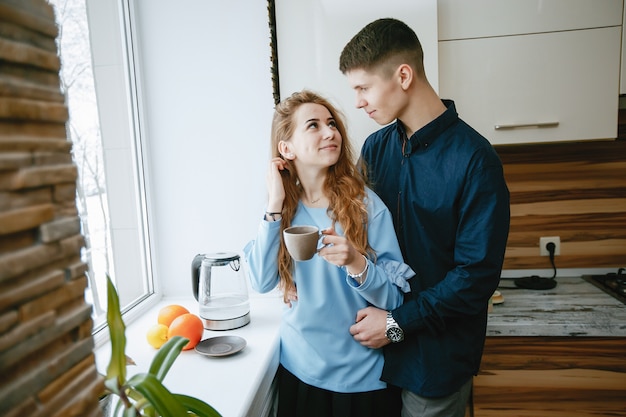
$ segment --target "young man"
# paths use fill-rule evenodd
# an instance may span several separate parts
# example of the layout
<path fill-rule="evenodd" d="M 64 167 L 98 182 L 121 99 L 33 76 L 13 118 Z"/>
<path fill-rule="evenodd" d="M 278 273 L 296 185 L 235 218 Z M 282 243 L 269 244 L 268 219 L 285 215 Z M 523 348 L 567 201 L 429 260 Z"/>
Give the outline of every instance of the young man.
<path fill-rule="evenodd" d="M 354 338 L 366 347 L 377 348 L 385 346 L 384 381 L 402 388 L 403 417 L 462 416 L 471 391 L 472 377 L 478 372 L 486 334 L 488 300 L 498 285 L 504 256 L 510 221 L 509 196 L 500 159 L 488 141 L 459 118 L 453 101 L 440 99 L 426 78 L 421 45 L 414 31 L 402 22 L 394 19 L 381 19 L 368 24 L 345 47 L 340 56 L 340 69 L 356 93 L 357 105 L 380 125 L 387 125 L 368 137 L 360 154 L 372 187 L 390 209 L 404 259 L 417 274 L 411 281 L 411 292 L 402 306 L 389 312 L 370 306 L 358 312 L 357 321 L 350 330 Z"/>

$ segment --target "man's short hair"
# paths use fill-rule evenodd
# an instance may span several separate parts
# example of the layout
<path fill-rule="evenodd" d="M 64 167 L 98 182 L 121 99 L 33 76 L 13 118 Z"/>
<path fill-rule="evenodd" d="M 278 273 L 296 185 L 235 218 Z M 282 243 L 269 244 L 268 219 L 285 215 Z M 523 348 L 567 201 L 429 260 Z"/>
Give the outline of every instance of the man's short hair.
<path fill-rule="evenodd" d="M 385 76 L 390 76 L 400 64 L 409 64 L 419 76 L 424 76 L 423 57 L 423 52 L 421 44 L 415 32 L 407 25 L 401 21 L 391 18 L 383 18 L 371 22 L 358 32 L 345 46 L 340 56 L 339 69 L 344 74 L 352 70 L 359 69 L 381 73 Z"/>

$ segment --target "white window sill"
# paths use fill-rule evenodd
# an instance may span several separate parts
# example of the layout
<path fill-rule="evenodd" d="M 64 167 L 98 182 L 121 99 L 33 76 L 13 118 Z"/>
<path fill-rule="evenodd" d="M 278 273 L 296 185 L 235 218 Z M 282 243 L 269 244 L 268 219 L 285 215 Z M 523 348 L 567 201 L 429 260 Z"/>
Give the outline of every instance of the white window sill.
<path fill-rule="evenodd" d="M 271 385 L 279 362 L 279 329 L 283 304 L 281 296 L 276 292 L 263 295 L 254 293 L 250 294 L 250 323 L 239 329 L 220 331 L 204 330 L 203 339 L 226 335 L 236 335 L 244 338 L 248 344 L 243 350 L 231 356 L 219 357 L 207 357 L 190 350 L 181 352 L 163 382 L 170 391 L 196 397 L 208 403 L 225 417 L 235 417 L 253 415 L 265 415 L 272 398 Z M 164 298 L 126 328 L 127 341 L 126 354 L 136 362 L 137 366 L 128 366 L 128 376 L 147 371 L 156 352 L 146 341 L 147 328 L 156 323 L 159 309 L 167 304 L 179 304 L 185 306 L 191 313 L 198 314 L 198 306 L 196 300 L 191 298 Z M 110 342 L 95 349 L 98 371 L 104 374 L 110 357 Z"/>

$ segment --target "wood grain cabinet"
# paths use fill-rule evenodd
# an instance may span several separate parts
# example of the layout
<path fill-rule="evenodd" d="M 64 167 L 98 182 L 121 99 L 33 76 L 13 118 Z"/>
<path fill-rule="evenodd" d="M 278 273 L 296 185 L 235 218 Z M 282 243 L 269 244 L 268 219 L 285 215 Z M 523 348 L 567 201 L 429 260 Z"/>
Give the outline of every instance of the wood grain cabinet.
<path fill-rule="evenodd" d="M 626 361 L 623 356 L 626 351 L 626 337 L 487 337 L 480 374 L 473 379 L 473 416 L 478 417 L 507 417 L 540 416 L 544 417 L 611 416 L 626 415 Z"/>
<path fill-rule="evenodd" d="M 441 97 L 455 99 L 460 116 L 494 144 L 545 142 L 617 138 L 617 129 L 623 0 L 512 0 L 504 2 L 497 0 L 438 0 L 439 88 Z"/>

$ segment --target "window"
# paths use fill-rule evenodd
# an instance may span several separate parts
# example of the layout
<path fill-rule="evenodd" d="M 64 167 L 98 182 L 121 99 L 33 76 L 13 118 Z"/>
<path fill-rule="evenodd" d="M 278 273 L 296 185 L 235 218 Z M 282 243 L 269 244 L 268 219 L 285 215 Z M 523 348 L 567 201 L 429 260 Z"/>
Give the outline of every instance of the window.
<path fill-rule="evenodd" d="M 77 205 L 86 242 L 82 260 L 89 265 L 88 278 L 90 284 L 85 298 L 93 305 L 94 331 L 97 343 L 105 338 L 106 302 L 106 273 L 110 275 L 118 290 L 123 313 L 129 320 L 139 312 L 138 305 L 149 305 L 156 293 L 152 275 L 144 167 L 138 78 L 135 69 L 135 58 L 133 54 L 132 12 L 130 0 L 48 0 L 54 7 L 59 30 L 57 42 L 61 63 L 61 87 L 65 93 L 70 116 L 67 126 L 68 139 L 73 142 L 73 158 L 78 168 Z"/>

